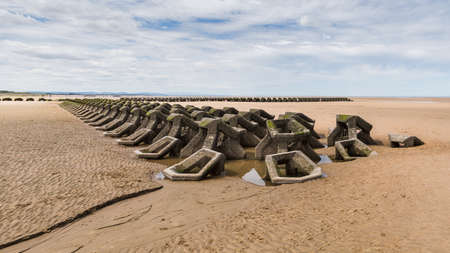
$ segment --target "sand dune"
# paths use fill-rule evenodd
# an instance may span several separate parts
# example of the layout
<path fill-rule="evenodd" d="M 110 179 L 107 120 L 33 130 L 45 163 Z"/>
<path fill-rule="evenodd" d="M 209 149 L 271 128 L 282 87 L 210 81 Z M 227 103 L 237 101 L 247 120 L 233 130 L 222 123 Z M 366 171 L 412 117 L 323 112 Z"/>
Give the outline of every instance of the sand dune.
<path fill-rule="evenodd" d="M 379 155 L 350 162 L 320 165 L 328 177 L 300 184 L 271 187 L 259 187 L 246 183 L 238 177 L 226 176 L 200 182 L 180 182 L 160 181 L 165 186 L 162 190 L 118 203 L 43 236 L 6 248 L 4 252 L 16 252 L 26 249 L 30 252 L 398 252 L 447 252 L 450 247 L 450 220 L 447 215 L 450 208 L 450 136 L 447 131 L 450 124 L 450 99 L 440 99 L 429 103 L 422 99 L 407 100 L 391 99 L 359 99 L 352 103 L 235 103 L 231 105 L 243 110 L 255 107 L 277 114 L 289 111 L 303 112 L 317 120 L 317 132 L 325 134 L 335 123 L 335 113 L 358 114 L 374 125 L 373 137 L 383 142 L 385 146 L 373 146 Z M 0 110 L 2 133 L 8 126 L 7 136 L 17 136 L 27 145 L 16 142 L 17 147 L 9 150 L 26 150 L 30 154 L 40 146 L 36 143 L 44 137 L 50 140 L 52 135 L 59 136 L 51 125 L 65 126 L 67 132 L 61 134 L 76 152 L 83 153 L 88 147 L 110 156 L 95 166 L 95 156 L 84 162 L 78 155 L 78 162 L 65 167 L 62 158 L 49 156 L 47 149 L 42 151 L 48 164 L 56 163 L 72 178 L 81 177 L 87 166 L 92 170 L 105 173 L 115 171 L 127 179 L 119 182 L 132 182 L 162 168 L 148 162 L 135 159 L 129 149 L 114 146 L 110 139 L 102 137 L 60 109 L 52 107 L 38 117 L 19 106 L 11 106 L 10 110 L 23 110 L 20 117 Z M 387 133 L 402 133 L 418 135 L 427 145 L 408 149 L 393 149 L 387 146 Z M 2 161 L 9 157 L 9 172 L 5 176 L 26 181 L 31 176 L 14 176 L 19 164 L 29 164 L 14 156 L 2 156 Z M 36 191 L 56 203 L 51 194 L 57 187 L 45 191 L 29 182 L 30 192 L 15 192 L 15 199 L 30 199 L 30 193 Z M 43 223 L 35 210 L 18 211 L 33 225 Z M 43 130 L 22 127 L 24 121 L 29 125 L 40 124 Z M 321 154 L 333 154 L 333 148 L 316 150 Z M 116 181 L 98 176 L 101 180 L 86 181 L 93 183 Z M 207 103 L 213 107 L 231 106 L 225 103 Z M 75 135 L 85 141 L 71 142 L 69 136 Z M 69 210 L 56 211 L 49 205 L 50 213 L 63 214 Z M 46 185 L 50 182 L 64 182 L 60 179 L 40 181 Z M 90 192 L 99 198 L 109 191 L 98 193 Z M 1 208 L 2 224 L 10 219 L 5 217 Z M 57 146 L 59 150 L 67 150 L 65 145 Z M 30 157 L 37 165 L 41 159 Z M 76 207 L 80 202 L 71 199 Z M 32 141 L 26 140 L 33 134 Z M 2 192 L 2 199 L 8 196 Z M 15 215 L 12 210 L 7 215 Z M 41 197 L 34 194 L 33 199 Z M 2 149 L 9 151 L 3 144 Z M 96 186 L 102 188 L 109 185 Z"/>

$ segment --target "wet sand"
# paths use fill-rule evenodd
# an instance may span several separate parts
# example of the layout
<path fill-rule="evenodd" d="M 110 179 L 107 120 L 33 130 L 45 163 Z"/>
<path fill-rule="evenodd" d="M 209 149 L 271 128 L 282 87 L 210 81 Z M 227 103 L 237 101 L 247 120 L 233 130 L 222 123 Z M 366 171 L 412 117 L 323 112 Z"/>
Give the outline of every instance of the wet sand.
<path fill-rule="evenodd" d="M 335 113 L 358 114 L 375 126 L 371 134 L 375 139 L 384 142 L 383 146 L 372 146 L 379 155 L 350 162 L 325 164 L 320 165 L 328 177 L 299 184 L 264 187 L 259 187 L 243 181 L 231 170 L 227 168 L 227 176 L 198 182 L 181 182 L 159 181 L 165 187 L 158 191 L 114 204 L 50 233 L 5 249 L 1 252 L 16 252 L 26 249 L 30 252 L 117 252 L 317 252 L 446 252 L 450 247 L 450 220 L 447 215 L 450 208 L 450 135 L 447 130 L 450 125 L 450 99 L 439 99 L 429 103 L 427 99 L 369 99 L 363 98 L 351 103 L 239 103 L 207 102 L 213 107 L 234 106 L 242 111 L 251 108 L 261 108 L 277 115 L 286 111 L 301 111 L 316 120 L 316 131 L 324 135 L 335 123 Z M 128 176 L 139 171 L 140 160 L 133 159 L 132 149 L 114 147 L 112 140 L 101 136 L 76 119 L 59 109 L 49 115 L 66 115 L 53 121 L 44 117 L 48 125 L 65 123 L 77 129 L 77 135 L 91 135 L 91 144 L 107 153 L 119 148 L 107 162 L 135 168 L 121 171 Z M 427 145 L 406 149 L 393 149 L 388 146 L 387 133 L 399 133 L 418 135 Z M 165 167 L 144 161 L 146 173 L 156 172 Z M 334 154 L 333 148 L 319 149 L 320 154 Z M 3 133 L 5 119 L 3 115 L 1 121 Z M 33 115 L 23 115 L 25 120 Z M 29 192 L 21 198 L 29 198 Z M 184 104 L 204 105 L 191 102 Z"/>

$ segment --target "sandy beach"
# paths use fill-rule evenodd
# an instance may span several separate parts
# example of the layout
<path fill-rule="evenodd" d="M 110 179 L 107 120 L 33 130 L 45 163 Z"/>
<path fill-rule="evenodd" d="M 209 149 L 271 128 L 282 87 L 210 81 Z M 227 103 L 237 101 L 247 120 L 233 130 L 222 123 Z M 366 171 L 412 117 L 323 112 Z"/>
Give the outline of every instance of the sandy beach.
<path fill-rule="evenodd" d="M 131 153 L 114 143 L 113 139 L 103 138 L 100 132 L 88 127 L 78 119 L 59 107 L 58 103 L 28 102 L 1 102 L 0 107 L 0 127 L 1 131 L 0 140 L 0 162 L 1 166 L 0 175 L 0 244 L 16 240 L 45 230 L 53 225 L 71 218 L 93 207 L 122 196 L 154 188 L 158 185 L 150 181 L 151 175 L 148 167 L 157 166 L 144 160 L 134 159 Z"/>
<path fill-rule="evenodd" d="M 447 252 L 450 247 L 450 221 L 448 213 L 450 209 L 450 133 L 450 99 L 407 98 L 355 98 L 353 102 L 293 103 L 252 103 L 192 102 L 179 104 L 208 105 L 218 108 L 233 106 L 243 111 L 253 108 L 260 108 L 276 115 L 289 111 L 304 113 L 316 120 L 316 132 L 326 135 L 335 124 L 335 115 L 341 113 L 359 115 L 373 125 L 372 137 L 384 145 L 371 146 L 379 155 L 350 161 L 320 165 L 328 177 L 299 184 L 261 187 L 245 182 L 234 173 L 200 182 L 173 182 L 166 180 L 154 182 L 151 176 L 166 167 L 155 162 L 136 158 L 132 152 L 137 147 L 122 147 L 116 144 L 114 139 L 106 137 L 63 109 L 55 102 L 0 102 L 0 183 L 0 245 L 42 231 L 96 205 L 118 197 L 163 185 L 162 189 L 111 205 L 43 235 L 0 250 L 0 252 L 328 252 Z M 427 144 L 406 149 L 393 149 L 388 146 L 388 133 L 416 135 Z M 315 150 L 320 154 L 334 154 L 334 147 Z"/>

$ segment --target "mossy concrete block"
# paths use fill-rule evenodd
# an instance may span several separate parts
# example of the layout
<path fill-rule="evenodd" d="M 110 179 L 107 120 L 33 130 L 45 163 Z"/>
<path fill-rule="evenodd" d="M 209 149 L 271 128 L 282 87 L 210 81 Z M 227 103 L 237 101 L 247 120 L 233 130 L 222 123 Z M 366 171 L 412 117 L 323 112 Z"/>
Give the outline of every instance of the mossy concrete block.
<path fill-rule="evenodd" d="M 129 136 L 118 140 L 118 143 L 122 145 L 133 146 L 143 142 L 150 144 L 167 124 L 167 116 L 160 111 L 156 110 L 151 110 L 145 114 L 145 118 L 142 123 L 142 127 L 140 129 Z M 144 121 L 146 122 L 144 125 Z"/>
<path fill-rule="evenodd" d="M 256 129 L 253 131 L 257 137 L 261 139 L 262 138 L 265 136 L 266 132 L 266 127 L 267 129 L 266 122 L 267 119 L 265 119 L 263 118 L 254 113 L 250 112 L 239 112 L 239 115 L 243 116 L 246 119 L 252 124 L 256 126 Z"/>
<path fill-rule="evenodd" d="M 207 112 L 213 108 L 210 106 L 202 106 L 200 109 L 206 112 Z"/>
<path fill-rule="evenodd" d="M 114 129 L 118 127 L 124 123 L 128 118 L 130 114 L 129 113 L 129 109 L 125 110 L 121 110 L 119 114 L 117 115 L 115 119 L 104 125 L 99 127 L 95 127 L 96 130 L 105 131 L 109 131 Z M 128 108 L 127 106 L 126 108 Z"/>
<path fill-rule="evenodd" d="M 186 105 L 185 107 L 186 111 L 189 111 L 187 112 L 192 113 L 194 111 L 200 111 L 201 109 L 195 106 L 191 105 Z"/>
<path fill-rule="evenodd" d="M 410 147 L 419 146 L 424 144 L 424 142 L 417 137 L 416 136 L 412 136 L 396 134 L 388 134 L 390 145 L 392 147 L 406 147 L 404 148 Z"/>
<path fill-rule="evenodd" d="M 356 115 L 352 115 L 338 114 L 336 117 L 336 126 L 333 130 L 329 135 L 327 140 L 328 146 L 333 146 L 335 143 L 337 141 L 350 139 L 357 138 L 363 142 L 368 145 L 375 145 L 376 143 L 369 134 L 372 129 L 372 125 L 360 117 Z"/>
<path fill-rule="evenodd" d="M 141 119 L 143 112 L 140 108 L 135 108 L 131 110 L 131 114 L 128 118 L 123 124 L 111 131 L 108 131 L 104 133 L 105 136 L 114 137 L 120 137 L 124 135 L 128 135 L 134 132 L 139 126 L 141 122 Z"/>
<path fill-rule="evenodd" d="M 353 117 L 353 115 L 339 114 L 337 115 L 336 116 L 336 121 L 339 122 L 346 123 L 348 120 L 349 119 L 352 117 Z"/>
<path fill-rule="evenodd" d="M 143 128 L 139 129 L 132 134 L 126 137 L 122 138 L 116 140 L 118 144 L 128 146 L 133 146 L 137 145 L 142 142 L 143 142 L 146 137 L 152 132 L 152 130 L 147 128 Z"/>
<path fill-rule="evenodd" d="M 354 138 L 352 139 L 339 141 L 335 143 L 335 156 L 337 160 L 351 161 L 359 157 L 366 157 L 370 156 L 375 153 L 371 148 L 358 139 Z"/>
<path fill-rule="evenodd" d="M 224 107 L 223 110 L 225 114 L 238 114 L 239 112 L 236 108 L 232 107 Z"/>
<path fill-rule="evenodd" d="M 227 155 L 227 159 L 243 159 L 246 154 L 243 148 L 240 143 L 240 138 L 245 130 L 234 128 L 226 123 L 224 120 L 215 118 L 203 118 L 198 124 L 201 129 L 206 129 L 206 136 L 204 137 L 202 147 L 222 152 Z"/>
<path fill-rule="evenodd" d="M 300 150 L 306 154 L 307 154 L 310 159 L 316 162 L 320 161 L 320 156 L 311 148 L 311 136 L 309 130 L 293 119 L 289 119 L 267 120 L 267 134 L 256 147 L 255 154 L 256 159 L 262 160 L 267 155 L 296 150 Z"/>
<path fill-rule="evenodd" d="M 256 134 L 256 131 L 258 127 L 258 124 L 250 121 L 238 114 L 225 114 L 222 118 L 226 123 L 233 127 L 237 127 L 245 129 L 246 131 L 241 134 L 240 141 L 241 145 L 245 147 L 255 147 L 260 141 Z"/>
<path fill-rule="evenodd" d="M 193 119 L 193 120 L 197 121 L 201 121 L 202 119 L 206 117 L 207 118 L 211 118 L 212 116 L 206 112 L 201 110 L 193 110 L 190 114 L 190 115 Z"/>
<path fill-rule="evenodd" d="M 274 119 L 275 117 L 275 116 L 270 114 L 264 110 L 260 109 L 250 109 L 249 111 L 257 115 L 266 119 Z"/>
<path fill-rule="evenodd" d="M 171 114 L 170 113 L 170 107 L 168 108 L 167 106 L 161 105 L 157 105 L 159 106 L 156 106 L 153 110 L 159 111 L 167 115 Z"/>
<path fill-rule="evenodd" d="M 135 153 L 139 158 L 157 159 L 161 159 L 162 158 L 168 154 L 171 153 L 171 155 L 176 156 L 179 154 L 181 141 L 178 139 L 173 137 L 167 136 L 166 136 L 147 147 L 142 149 L 136 150 Z"/>
<path fill-rule="evenodd" d="M 111 105 L 107 104 L 108 105 L 104 106 L 104 110 L 101 113 L 94 117 L 83 121 L 86 123 L 92 123 L 97 121 L 103 118 L 108 116 L 110 114 L 111 110 Z"/>
<path fill-rule="evenodd" d="M 211 108 L 208 112 L 211 116 L 215 117 L 219 117 L 219 118 L 223 116 L 226 113 L 223 110 L 214 108 Z"/>
<path fill-rule="evenodd" d="M 169 130 L 167 135 L 173 137 L 177 138 L 181 140 L 183 146 L 187 144 L 191 139 L 198 131 L 199 127 L 198 124 L 189 117 L 188 117 L 183 114 L 179 114 L 173 113 L 168 116 L 167 120 L 169 121 L 170 126 L 170 130 Z"/>
<path fill-rule="evenodd" d="M 320 137 L 318 133 L 314 130 L 315 121 L 306 115 L 302 113 L 288 112 L 284 113 L 286 114 L 279 115 L 279 119 L 294 119 L 308 129 L 313 137 L 319 139 Z"/>
<path fill-rule="evenodd" d="M 176 114 L 182 114 L 188 117 L 191 117 L 190 113 L 188 112 L 183 108 L 175 108 L 173 107 L 170 111 L 171 114 L 175 113 Z"/>
<path fill-rule="evenodd" d="M 189 157 L 191 155 L 203 147 L 207 134 L 207 130 L 208 129 L 200 128 L 196 135 L 183 147 L 180 153 L 180 157 L 183 158 Z"/>

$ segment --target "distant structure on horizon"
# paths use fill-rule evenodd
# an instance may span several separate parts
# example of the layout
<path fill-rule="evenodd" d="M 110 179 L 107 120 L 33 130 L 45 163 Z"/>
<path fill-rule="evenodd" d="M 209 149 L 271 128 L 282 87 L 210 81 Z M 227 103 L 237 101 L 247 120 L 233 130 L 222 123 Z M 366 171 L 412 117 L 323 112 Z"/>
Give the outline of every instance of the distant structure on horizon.
<path fill-rule="evenodd" d="M 347 97 L 242 97 L 238 96 L 234 97 L 230 96 L 226 97 L 204 96 L 154 96 L 150 97 L 123 97 L 120 99 L 124 99 L 138 101 L 150 101 L 173 102 L 184 102 L 207 101 L 213 101 L 236 102 L 349 102 L 354 101 Z"/>

